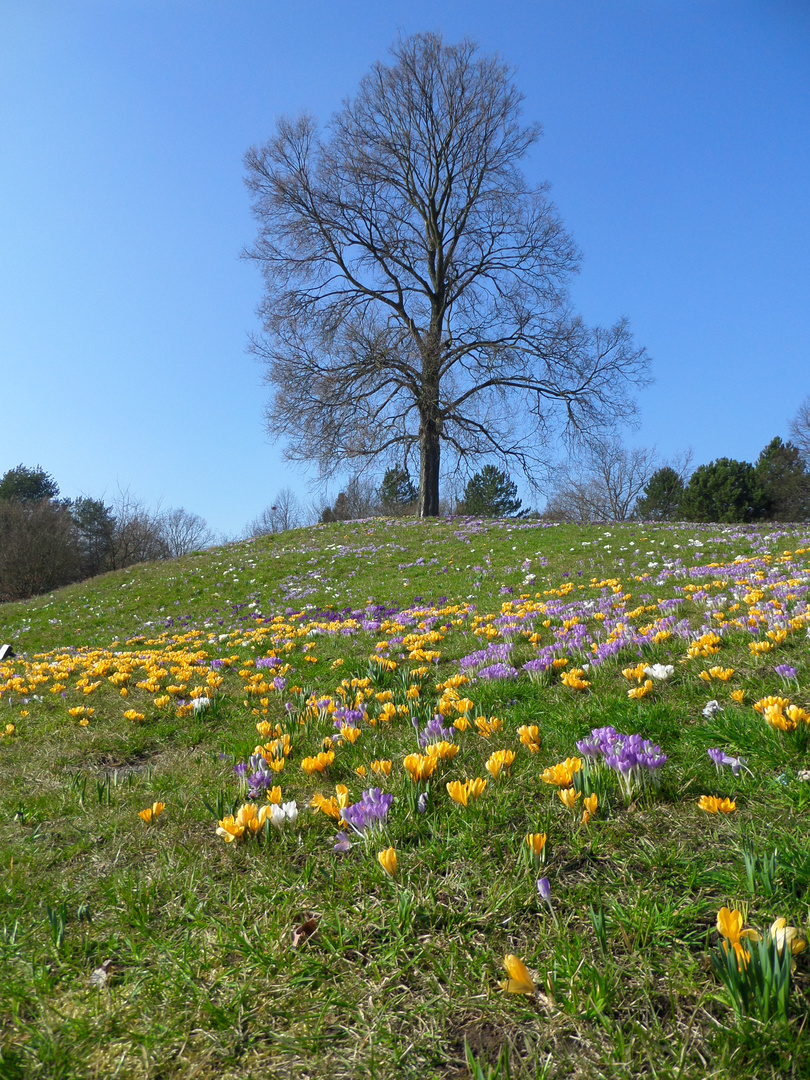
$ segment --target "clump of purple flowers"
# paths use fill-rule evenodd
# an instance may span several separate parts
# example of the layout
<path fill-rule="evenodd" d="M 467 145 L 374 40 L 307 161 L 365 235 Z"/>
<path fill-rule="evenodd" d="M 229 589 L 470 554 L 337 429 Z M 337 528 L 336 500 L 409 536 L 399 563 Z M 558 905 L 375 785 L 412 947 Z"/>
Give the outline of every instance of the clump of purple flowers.
<path fill-rule="evenodd" d="M 376 787 L 363 792 L 359 802 L 345 808 L 342 812 L 342 818 L 357 834 L 363 836 L 368 832 L 382 827 L 393 802 L 393 795 L 383 793 Z"/>
<path fill-rule="evenodd" d="M 436 714 L 421 732 L 418 731 L 418 723 L 415 719 L 413 722 L 417 732 L 417 738 L 420 748 L 424 750 L 427 745 L 432 743 L 444 741 L 452 741 L 453 731 L 444 727 L 443 718 L 440 714 Z"/>
<path fill-rule="evenodd" d="M 503 663 L 498 663 L 480 669 L 477 673 L 477 679 L 486 681 L 503 680 L 512 680 L 518 678 L 518 673 L 515 668 Z"/>
<path fill-rule="evenodd" d="M 592 729 L 590 738 L 578 741 L 576 747 L 586 760 L 587 766 L 597 766 L 600 762 L 617 774 L 624 797 L 628 801 L 643 790 L 650 783 L 657 784 L 659 771 L 668 759 L 662 752 L 660 746 L 644 739 L 639 734 L 627 735 L 619 732 L 612 726 Z"/>
<path fill-rule="evenodd" d="M 551 658 L 542 657 L 530 661 L 524 664 L 522 668 L 528 675 L 532 682 L 540 682 L 542 678 L 552 667 L 553 662 Z"/>
<path fill-rule="evenodd" d="M 275 785 L 276 775 L 262 755 L 255 754 L 250 756 L 246 767 L 236 766 L 234 772 L 244 777 L 247 773 L 248 795 L 250 799 L 255 799 L 263 792 Z M 244 772 L 237 771 L 244 767 Z"/>
<path fill-rule="evenodd" d="M 788 682 L 797 679 L 797 669 L 787 664 L 782 664 L 775 667 L 775 672 L 783 680 L 787 683 Z"/>
<path fill-rule="evenodd" d="M 743 770 L 750 772 L 745 761 L 741 758 L 736 758 L 727 754 L 719 748 L 710 748 L 706 751 L 708 756 L 714 764 L 718 773 L 723 772 L 723 767 L 727 765 L 731 767 L 732 774 L 736 777 L 740 776 Z"/>

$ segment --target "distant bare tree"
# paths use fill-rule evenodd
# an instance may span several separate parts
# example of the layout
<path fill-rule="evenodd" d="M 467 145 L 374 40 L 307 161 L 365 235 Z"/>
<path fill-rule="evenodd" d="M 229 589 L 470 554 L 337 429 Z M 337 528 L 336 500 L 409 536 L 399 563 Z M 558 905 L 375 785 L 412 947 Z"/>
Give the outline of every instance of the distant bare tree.
<path fill-rule="evenodd" d="M 78 579 L 80 575 L 78 538 L 75 524 L 67 506 L 47 498 L 34 501 L 0 500 L 0 601 L 21 600 L 68 584 Z"/>
<path fill-rule="evenodd" d="M 332 120 L 325 138 L 311 116 L 279 120 L 274 138 L 245 155 L 259 237 L 246 255 L 260 264 L 266 287 L 260 311 L 266 332 L 252 346 L 265 362 L 273 397 L 267 413 L 268 429 L 287 438 L 291 459 L 318 463 L 325 477 L 347 461 L 420 462 L 419 515 L 439 514 L 440 452 L 457 462 L 462 458 L 499 459 L 506 468 L 516 463 L 529 476 L 548 459 L 550 442 L 559 432 L 594 439 L 633 415 L 632 387 L 646 382 L 647 356 L 633 341 L 624 318 L 609 328 L 589 328 L 571 310 L 566 285 L 578 266 L 578 253 L 542 186 L 531 187 L 520 167 L 541 132 L 539 126 L 520 122 L 522 96 L 513 83 L 513 71 L 500 59 L 480 56 L 471 41 L 449 46 L 435 33 L 400 39 L 392 48 L 392 64 L 377 63 Z"/>
<path fill-rule="evenodd" d="M 296 528 L 302 523 L 303 513 L 295 492 L 289 486 L 278 491 L 271 505 L 265 508 L 250 524 L 247 531 L 249 536 L 257 536 L 280 533 Z"/>
<path fill-rule="evenodd" d="M 806 465 L 810 468 L 810 395 L 804 399 L 790 425 L 791 441 L 801 455 Z"/>
<path fill-rule="evenodd" d="M 623 521 L 629 518 L 637 500 L 647 484 L 656 467 L 656 451 L 648 448 L 627 449 L 617 442 L 606 442 L 593 447 L 583 462 L 568 461 L 558 468 L 554 485 L 543 516 L 556 520 L 575 522 L 602 521 Z"/>
<path fill-rule="evenodd" d="M 120 569 L 136 563 L 168 558 L 170 554 L 168 544 L 163 534 L 160 511 L 150 511 L 143 501 L 130 493 L 129 489 L 121 489 L 114 500 L 112 508 L 115 524 L 111 558 L 111 569 Z"/>
<path fill-rule="evenodd" d="M 370 517 L 380 512 L 381 506 L 378 490 L 373 481 L 355 475 L 349 482 L 344 490 L 340 491 L 333 506 L 326 505 L 322 510 L 320 520 L 326 522 L 357 520 Z"/>
<path fill-rule="evenodd" d="M 216 541 L 216 536 L 203 518 L 182 508 L 175 508 L 158 515 L 158 522 L 162 539 L 167 549 L 168 557 L 175 558 L 212 546 Z"/>

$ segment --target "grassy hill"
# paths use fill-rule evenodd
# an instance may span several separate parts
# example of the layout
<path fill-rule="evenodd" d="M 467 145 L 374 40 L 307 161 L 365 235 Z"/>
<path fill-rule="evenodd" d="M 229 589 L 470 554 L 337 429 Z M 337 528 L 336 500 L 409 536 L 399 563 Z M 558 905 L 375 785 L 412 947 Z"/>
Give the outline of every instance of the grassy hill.
<path fill-rule="evenodd" d="M 588 528 L 460 519 L 434 522 L 376 520 L 301 530 L 113 573 L 26 603 L 0 606 L 0 639 L 16 651 L 0 668 L 0 1077 L 504 1077 L 810 1077 L 810 1052 L 803 1025 L 810 998 L 807 953 L 799 951 L 810 909 L 810 689 L 810 527 L 608 525 Z M 764 940 L 747 944 L 734 912 Z"/>

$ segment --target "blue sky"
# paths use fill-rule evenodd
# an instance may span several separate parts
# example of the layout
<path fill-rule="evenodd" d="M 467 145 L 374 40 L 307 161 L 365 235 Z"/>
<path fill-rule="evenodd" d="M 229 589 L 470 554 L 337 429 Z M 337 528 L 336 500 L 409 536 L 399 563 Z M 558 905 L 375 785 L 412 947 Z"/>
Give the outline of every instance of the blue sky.
<path fill-rule="evenodd" d="M 185 506 L 225 534 L 237 534 L 285 485 L 312 499 L 306 474 L 292 471 L 262 426 L 263 373 L 245 349 L 262 289 L 257 269 L 238 258 L 254 231 L 241 165 L 245 149 L 270 137 L 277 116 L 306 109 L 325 121 L 401 31 L 440 30 L 449 41 L 468 36 L 516 66 L 526 119 L 541 121 L 545 134 L 525 168 L 531 179 L 550 181 L 552 197 L 585 257 L 572 296 L 587 321 L 606 323 L 624 314 L 653 359 L 654 385 L 640 395 L 641 427 L 627 437 L 630 445 L 656 445 L 664 457 L 692 446 L 696 465 L 722 455 L 752 460 L 774 435 L 782 434 L 810 386 L 810 5 L 803 0 L 558 0 L 435 3 L 238 0 L 0 0 L 0 474 L 19 463 L 40 464 L 55 476 L 64 495 L 114 496 L 123 487 L 154 505 Z"/>

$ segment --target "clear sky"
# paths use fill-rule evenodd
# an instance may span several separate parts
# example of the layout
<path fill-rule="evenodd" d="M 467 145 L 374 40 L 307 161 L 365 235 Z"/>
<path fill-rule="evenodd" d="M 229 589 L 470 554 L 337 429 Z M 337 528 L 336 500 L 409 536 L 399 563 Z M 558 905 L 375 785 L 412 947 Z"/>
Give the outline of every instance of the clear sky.
<path fill-rule="evenodd" d="M 665 457 L 692 446 L 696 465 L 723 455 L 752 460 L 774 435 L 787 436 L 787 423 L 810 388 L 810 2 L 800 0 L 447 0 L 441 4 L 398 0 L 0 0 L 0 474 L 20 462 L 51 471 L 65 494 L 112 498 L 120 486 L 154 504 L 186 507 L 226 534 L 235 535 L 286 485 L 310 499 L 306 474 L 292 472 L 262 426 L 263 372 L 244 348 L 262 291 L 258 270 L 238 257 L 255 233 L 241 166 L 245 149 L 270 137 L 277 116 L 306 109 L 325 121 L 399 34 L 438 29 L 450 41 L 466 36 L 515 65 L 527 120 L 540 120 L 545 134 L 525 168 L 531 178 L 550 181 L 552 197 L 585 257 L 572 295 L 587 321 L 607 323 L 624 314 L 653 359 L 654 385 L 640 395 L 641 427 L 627 442 L 656 446 Z"/>

